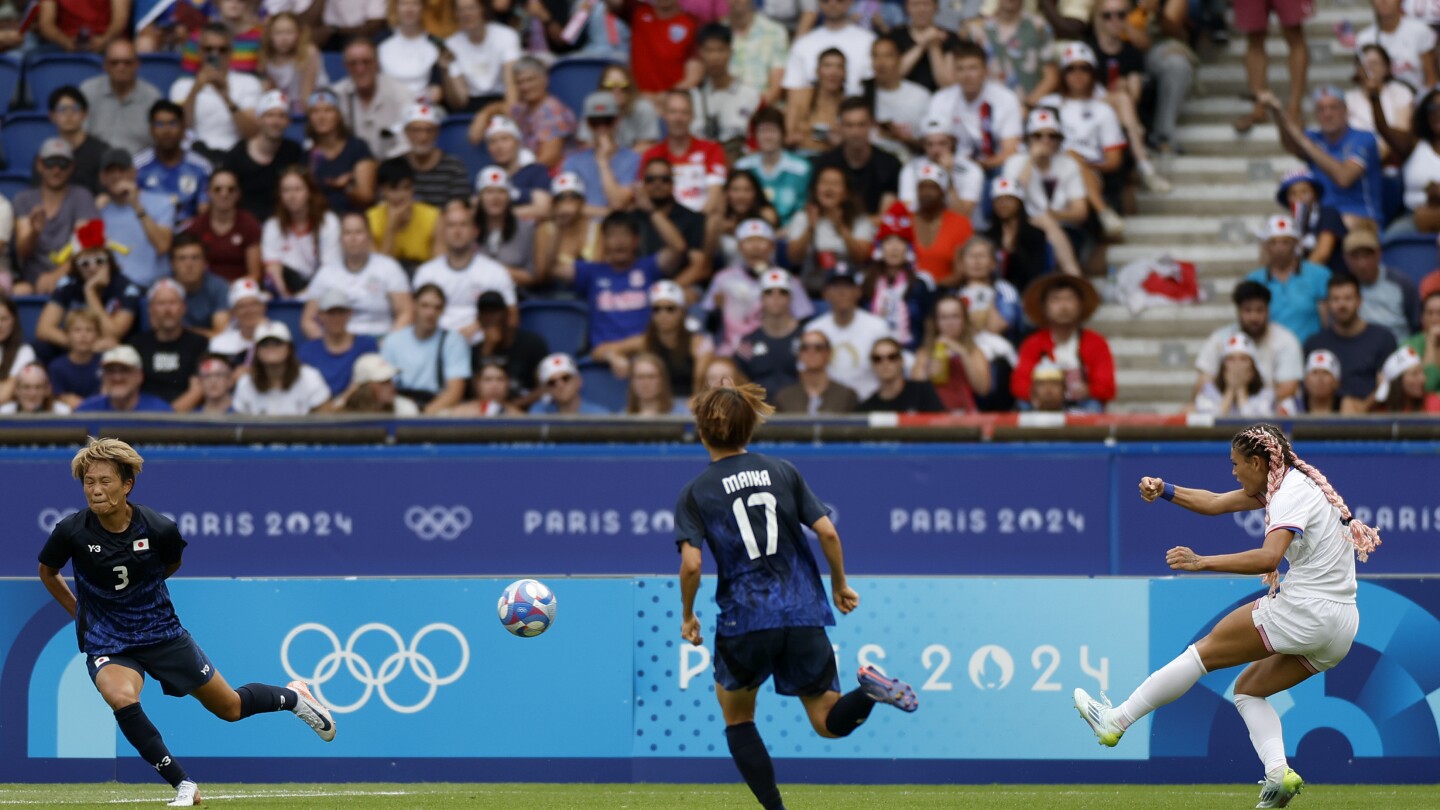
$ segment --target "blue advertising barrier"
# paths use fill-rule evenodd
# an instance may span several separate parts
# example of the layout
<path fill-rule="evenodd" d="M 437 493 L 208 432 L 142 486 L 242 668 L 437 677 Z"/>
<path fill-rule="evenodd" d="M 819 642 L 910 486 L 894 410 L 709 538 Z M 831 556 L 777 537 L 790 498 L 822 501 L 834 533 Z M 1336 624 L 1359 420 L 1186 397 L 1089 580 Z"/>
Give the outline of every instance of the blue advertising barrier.
<path fill-rule="evenodd" d="M 174 517 L 190 545 L 184 565 L 187 576 L 238 576 L 648 574 L 673 572 L 679 564 L 673 543 L 673 504 L 682 485 L 704 468 L 705 456 L 697 447 L 560 447 L 151 450 L 132 498 Z M 1144 504 L 1134 489 L 1142 474 L 1216 491 L 1233 488 L 1225 444 L 1092 446 L 800 446 L 769 449 L 794 461 L 821 499 L 832 506 L 851 572 L 875 575 L 1151 575 L 1165 573 L 1163 551 L 1180 543 L 1207 552 L 1238 550 L 1259 543 L 1263 511 L 1206 519 L 1162 502 Z M 1434 485 L 1438 445 L 1311 445 L 1300 448 L 1307 459 L 1325 471 L 1359 516 L 1378 524 L 1386 544 L 1361 571 L 1367 574 L 1440 573 L 1440 488 Z M 55 521 L 84 504 L 79 485 L 68 477 L 68 451 L 7 451 L 0 459 L 0 490 L 8 494 L 0 531 L 15 553 L 0 555 L 0 576 L 33 576 L 34 558 Z"/>
<path fill-rule="evenodd" d="M 190 699 L 165 699 L 153 685 L 144 694 L 146 710 L 190 772 L 207 781 L 736 781 L 712 688 L 713 580 L 705 579 L 698 604 L 707 647 L 692 647 L 680 640 L 676 579 L 658 578 L 551 579 L 558 598 L 558 620 L 544 637 L 520 640 L 502 630 L 493 611 L 501 579 L 175 580 L 171 588 L 180 617 L 231 684 L 304 678 L 335 710 L 338 738 L 327 746 L 286 712 L 226 725 Z M 825 741 L 814 734 L 799 702 L 762 689 L 756 717 L 784 782 L 1252 781 L 1260 768 L 1229 697 L 1239 668 L 1212 673 L 1186 696 L 1133 726 L 1117 749 L 1101 748 L 1070 705 L 1075 686 L 1122 697 L 1237 604 L 1259 595 L 1254 579 L 858 578 L 861 607 L 830 630 L 844 689 L 859 664 L 873 664 L 913 682 L 921 709 L 911 716 L 882 707 L 850 738 Z M 1343 664 L 1275 698 L 1295 767 L 1322 782 L 1430 781 L 1440 766 L 1440 580 L 1362 581 L 1360 633 Z M 120 780 L 154 782 L 154 772 L 134 755 L 87 678 L 70 623 L 37 582 L 8 580 L 0 589 L 0 781 Z"/>

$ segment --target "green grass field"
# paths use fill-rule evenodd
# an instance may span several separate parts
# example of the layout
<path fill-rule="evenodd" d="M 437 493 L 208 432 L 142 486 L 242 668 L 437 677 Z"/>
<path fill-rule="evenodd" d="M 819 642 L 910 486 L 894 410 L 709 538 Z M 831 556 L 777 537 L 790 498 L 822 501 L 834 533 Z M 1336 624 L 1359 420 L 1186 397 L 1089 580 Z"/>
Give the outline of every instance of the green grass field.
<path fill-rule="evenodd" d="M 357 810 L 412 810 L 420 808 L 544 808 L 548 810 L 716 810 L 720 808 L 748 810 L 757 806 L 744 786 L 715 785 L 317 784 L 204 784 L 200 792 L 205 806 L 233 808 L 353 808 Z M 1024 785 L 961 786 L 783 786 L 788 810 L 888 810 L 980 808 L 991 810 L 1014 808 L 1062 810 L 1174 807 L 1189 810 L 1230 810 L 1254 807 L 1259 787 L 1242 786 Z M 166 787 L 110 784 L 0 785 L 0 806 L 60 806 L 71 807 L 160 806 L 173 795 Z M 1310 786 L 1290 806 L 1299 809 L 1434 810 L 1440 807 L 1440 786 Z"/>

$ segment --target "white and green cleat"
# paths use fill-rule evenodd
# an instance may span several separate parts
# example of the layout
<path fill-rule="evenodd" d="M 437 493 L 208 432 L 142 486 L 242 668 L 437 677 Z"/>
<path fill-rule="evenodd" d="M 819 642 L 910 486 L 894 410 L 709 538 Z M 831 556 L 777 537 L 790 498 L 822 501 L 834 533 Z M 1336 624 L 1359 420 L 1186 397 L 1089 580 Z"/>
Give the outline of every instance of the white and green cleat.
<path fill-rule="evenodd" d="M 1287 768 L 1279 781 L 1272 781 L 1268 778 L 1259 784 L 1263 785 L 1256 808 L 1282 808 L 1287 807 L 1291 800 L 1301 792 L 1304 782 L 1300 775 L 1292 769 Z"/>
<path fill-rule="evenodd" d="M 1092 698 L 1084 689 L 1076 688 L 1073 694 L 1074 706 L 1098 738 L 1100 744 L 1109 747 L 1117 745 L 1124 732 L 1114 717 L 1115 711 L 1102 691 L 1103 703 Z"/>

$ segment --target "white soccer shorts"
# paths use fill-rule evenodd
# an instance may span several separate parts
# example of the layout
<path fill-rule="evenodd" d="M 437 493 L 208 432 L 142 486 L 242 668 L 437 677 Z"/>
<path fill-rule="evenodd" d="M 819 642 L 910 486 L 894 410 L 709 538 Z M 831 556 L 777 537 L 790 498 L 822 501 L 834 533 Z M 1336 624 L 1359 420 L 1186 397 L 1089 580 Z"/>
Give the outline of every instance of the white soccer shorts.
<path fill-rule="evenodd" d="M 1316 598 L 1287 598 L 1283 591 L 1275 597 L 1262 597 L 1255 602 L 1252 619 L 1267 648 L 1273 652 L 1300 656 L 1310 669 L 1317 673 L 1334 667 L 1347 655 L 1358 629 L 1359 619 L 1357 606 L 1353 603 L 1342 603 Z"/>

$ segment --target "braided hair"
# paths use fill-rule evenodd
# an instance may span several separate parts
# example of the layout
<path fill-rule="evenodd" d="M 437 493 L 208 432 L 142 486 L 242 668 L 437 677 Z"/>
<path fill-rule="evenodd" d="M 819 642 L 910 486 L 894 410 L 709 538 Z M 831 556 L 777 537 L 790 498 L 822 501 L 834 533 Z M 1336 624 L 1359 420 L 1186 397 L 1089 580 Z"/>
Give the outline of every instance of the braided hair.
<path fill-rule="evenodd" d="M 1320 489 L 1329 503 L 1339 511 L 1342 524 L 1347 528 L 1358 559 L 1363 563 L 1382 542 L 1376 530 L 1355 519 L 1347 505 L 1321 472 L 1298 457 L 1282 431 L 1276 426 L 1262 423 L 1254 425 L 1238 433 L 1232 440 L 1232 445 L 1246 457 L 1261 457 L 1267 460 L 1268 472 L 1265 502 L 1270 503 L 1279 489 L 1288 469 L 1292 467 L 1312 480 Z"/>

